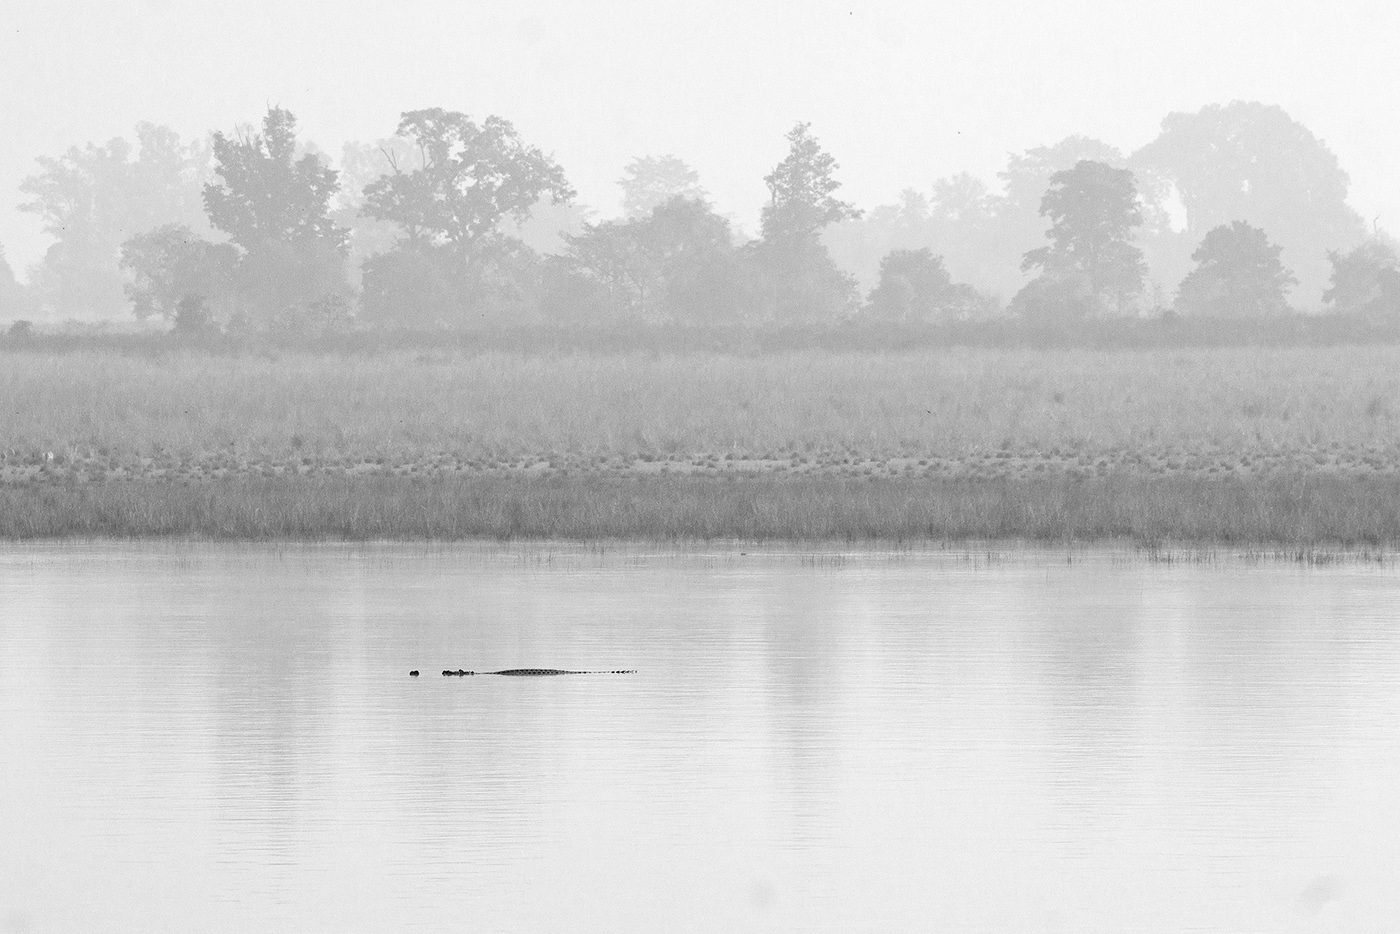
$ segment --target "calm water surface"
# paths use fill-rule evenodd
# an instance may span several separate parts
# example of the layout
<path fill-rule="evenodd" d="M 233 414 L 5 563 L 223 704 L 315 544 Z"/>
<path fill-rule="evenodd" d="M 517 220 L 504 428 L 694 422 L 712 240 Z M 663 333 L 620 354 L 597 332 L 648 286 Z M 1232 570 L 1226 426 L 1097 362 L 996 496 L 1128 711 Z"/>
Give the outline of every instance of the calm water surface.
<path fill-rule="evenodd" d="M 266 547 L 89 545 L 0 548 L 0 932 L 507 932 L 1398 931 L 1400 919 L 1400 570 L 1355 564 L 1311 569 L 1279 563 L 1148 564 L 1126 555 L 1020 552 L 1001 555 L 595 551 L 574 548 Z M 441 678 L 441 668 L 638 668 L 631 676 Z"/>

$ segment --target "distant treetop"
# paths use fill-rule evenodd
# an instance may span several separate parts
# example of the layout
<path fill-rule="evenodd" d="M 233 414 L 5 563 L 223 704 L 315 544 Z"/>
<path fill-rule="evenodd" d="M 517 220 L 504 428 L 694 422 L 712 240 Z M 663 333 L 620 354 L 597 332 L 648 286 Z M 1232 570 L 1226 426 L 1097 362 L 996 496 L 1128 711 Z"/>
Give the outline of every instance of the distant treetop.
<path fill-rule="evenodd" d="M 1132 167 L 1173 185 L 1186 210 L 1188 242 L 1198 243 L 1207 231 L 1240 220 L 1262 228 L 1283 248 L 1283 260 L 1296 271 L 1309 298 L 1318 296 L 1326 283 L 1328 251 L 1355 246 L 1367 236 L 1364 223 L 1346 202 L 1350 179 L 1327 144 L 1277 106 L 1236 100 L 1227 105 L 1211 104 L 1194 113 L 1172 113 L 1162 120 L 1160 135 L 1132 156 Z"/>
<path fill-rule="evenodd" d="M 708 193 L 699 185 L 698 173 L 673 154 L 635 158 L 624 169 L 624 176 L 617 182 L 623 191 L 623 206 L 625 217 L 631 219 L 646 217 L 656 207 L 666 203 L 677 196 L 695 200 L 708 201 Z"/>
<path fill-rule="evenodd" d="M 1055 173 L 1042 200 L 1040 213 L 1050 219 L 1052 226 L 1046 235 L 1051 244 L 1025 253 L 1022 270 L 1039 267 L 1046 278 L 1082 277 L 1090 301 L 1096 306 L 1108 299 L 1121 311 L 1128 299 L 1142 292 L 1145 269 L 1142 253 L 1132 242 L 1134 229 L 1143 223 L 1133 172 L 1093 161 L 1081 160 L 1071 169 Z"/>
<path fill-rule="evenodd" d="M 403 113 L 396 135 L 411 141 L 417 153 L 416 165 L 391 162 L 391 172 L 364 188 L 364 214 L 399 224 L 410 244 L 444 246 L 465 255 L 498 229 L 500 222 L 508 216 L 523 222 L 538 199 L 548 194 L 555 204 L 571 201 L 576 196 L 561 167 L 537 147 L 525 144 L 510 121 L 498 116 L 489 116 L 479 125 L 464 113 L 433 108 Z"/>
<path fill-rule="evenodd" d="M 219 181 L 204 185 L 204 203 L 212 226 L 227 233 L 233 242 L 247 250 L 256 250 L 270 243 L 285 244 L 321 241 L 343 250 L 349 232 L 333 223 L 329 215 L 331 199 L 338 190 L 337 173 L 315 155 L 308 153 L 297 160 L 296 121 L 292 113 L 280 107 L 271 107 L 264 118 L 262 133 L 240 133 L 231 138 L 215 131 L 212 142 Z"/>
<path fill-rule="evenodd" d="M 842 186 L 832 175 L 839 165 L 810 132 L 811 124 L 798 122 L 786 137 L 790 145 L 789 153 L 764 180 L 770 192 L 770 203 L 763 207 L 761 219 L 763 238 L 768 241 L 811 237 L 830 224 L 859 217 L 864 213 L 849 203 L 834 198 L 834 192 Z"/>

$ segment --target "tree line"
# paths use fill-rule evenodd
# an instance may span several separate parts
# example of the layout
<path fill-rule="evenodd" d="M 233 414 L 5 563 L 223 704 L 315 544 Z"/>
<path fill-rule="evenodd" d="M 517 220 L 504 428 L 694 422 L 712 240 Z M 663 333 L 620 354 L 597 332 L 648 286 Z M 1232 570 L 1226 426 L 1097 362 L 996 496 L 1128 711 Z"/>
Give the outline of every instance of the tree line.
<path fill-rule="evenodd" d="M 39 159 L 40 171 L 22 182 L 23 210 L 36 214 L 56 241 L 21 288 L 0 251 L 0 318 L 129 307 L 138 319 L 165 319 L 188 338 L 246 335 L 311 337 L 352 329 L 429 331 L 536 326 L 824 327 L 865 323 L 924 324 L 1005 320 L 1050 327 L 1145 317 L 1260 318 L 1285 313 L 1300 277 L 1325 286 L 1320 299 L 1333 312 L 1400 321 L 1400 265 L 1393 240 L 1364 224 L 1345 203 L 1348 179 L 1324 144 L 1276 107 L 1239 102 L 1166 118 L 1160 137 L 1130 157 L 1082 136 L 1012 157 L 999 195 L 965 175 L 936 182 L 930 195 L 906 190 L 899 204 L 864 212 L 838 197 L 837 163 L 802 122 L 790 129 L 787 154 L 764 179 L 769 193 L 758 237 L 744 242 L 711 203 L 695 172 L 674 155 L 637 158 L 623 171 L 624 217 L 592 223 L 580 208 L 562 167 L 504 120 L 433 108 L 403 113 L 394 136 L 371 146 L 348 144 L 339 170 L 299 138 L 289 111 L 271 106 L 260 125 L 184 145 L 170 129 L 141 123 L 135 151 L 124 139 Z M 1180 275 L 1169 299 L 1149 269 Z M 872 285 L 863 292 L 852 267 Z"/>

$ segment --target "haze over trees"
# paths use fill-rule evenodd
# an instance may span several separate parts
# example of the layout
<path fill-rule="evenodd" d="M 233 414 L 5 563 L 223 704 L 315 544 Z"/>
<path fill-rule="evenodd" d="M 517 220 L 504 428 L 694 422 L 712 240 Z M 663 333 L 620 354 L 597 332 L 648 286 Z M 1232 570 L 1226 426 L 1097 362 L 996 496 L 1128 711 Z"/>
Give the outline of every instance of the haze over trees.
<path fill-rule="evenodd" d="M 557 320 L 574 321 L 582 308 L 588 317 L 615 323 L 633 321 L 660 324 L 700 325 L 738 322 L 745 308 L 745 273 L 727 219 L 716 215 L 706 201 L 677 194 L 642 217 L 586 225 L 582 234 L 567 237 L 567 254 L 552 267 L 551 288 L 546 300 L 546 313 Z"/>
<path fill-rule="evenodd" d="M 855 279 L 837 268 L 819 234 L 830 224 L 861 217 L 862 211 L 834 196 L 841 184 L 833 175 L 839 165 L 810 132 L 810 123 L 798 123 L 787 135 L 789 153 L 764 180 L 771 196 L 761 213 L 761 240 L 749 245 L 749 252 L 763 276 L 761 316 L 786 323 L 834 318 L 853 312 L 858 300 Z"/>
<path fill-rule="evenodd" d="M 1039 208 L 1052 176 L 1085 159 L 1122 169 L 1126 161 L 1115 147 L 1083 136 L 1071 136 L 1052 146 L 1044 146 L 1009 155 L 1007 168 L 997 175 L 1003 191 L 994 193 L 984 182 L 965 173 L 934 181 L 927 195 L 913 188 L 903 191 L 899 205 L 876 207 L 862 219 L 849 220 L 832 227 L 824 237 L 838 263 L 864 282 L 872 281 L 881 258 L 889 249 L 928 247 L 945 258 L 950 274 L 1003 301 L 1012 297 L 1028 282 L 1020 263 L 1025 253 L 1043 244 L 1048 225 Z"/>
<path fill-rule="evenodd" d="M 364 189 L 383 175 L 393 165 L 408 165 L 413 153 L 410 142 L 398 136 L 391 136 L 370 142 L 348 141 L 343 144 L 337 167 L 339 187 L 332 201 L 330 216 L 336 224 L 348 230 L 347 271 L 351 282 L 357 288 L 362 285 L 361 273 L 364 262 L 372 256 L 393 250 L 401 234 L 397 224 L 370 216 L 364 211 L 365 201 Z"/>
<path fill-rule="evenodd" d="M 397 224 L 403 236 L 400 244 L 416 247 L 443 247 L 463 259 L 482 250 L 487 241 L 498 235 L 499 224 L 507 215 L 522 219 L 541 196 L 547 194 L 557 203 L 575 197 L 561 167 L 535 147 L 524 142 L 508 120 L 489 115 L 480 126 L 464 113 L 434 108 L 404 113 L 395 135 L 408 140 L 418 159 L 407 169 L 391 161 L 392 172 L 382 175 L 364 189 L 364 214 Z"/>
<path fill-rule="evenodd" d="M 577 320 L 577 316 L 612 322 L 632 321 L 695 326 L 748 322 L 784 326 L 836 321 L 853 314 L 859 305 L 854 280 L 836 268 L 818 235 L 828 224 L 859 213 L 853 206 L 836 198 L 835 159 L 823 150 L 807 124 L 798 123 L 788 135 L 789 153 L 765 179 L 771 197 L 762 214 L 762 238 L 741 248 L 736 246 L 730 224 L 705 201 L 695 173 L 674 156 L 635 159 L 621 183 L 625 202 L 634 213 L 623 219 L 587 225 L 583 233 L 569 237 L 565 261 L 552 264 L 542 310 L 553 319 Z"/>
<path fill-rule="evenodd" d="M 6 257 L 4 247 L 0 243 L 0 316 L 19 318 L 28 310 L 28 299 L 18 282 Z"/>
<path fill-rule="evenodd" d="M 439 107 L 406 111 L 391 137 L 343 146 L 338 168 L 311 143 L 298 139 L 293 114 L 271 106 L 257 129 L 246 127 L 186 145 L 169 129 L 141 123 L 135 145 L 119 139 L 39 159 L 39 172 L 23 181 L 21 209 L 37 214 L 56 241 L 23 285 L 0 263 L 0 315 L 165 320 L 185 335 L 314 335 L 356 329 L 424 331 L 522 327 L 742 327 L 810 332 L 871 322 L 923 327 L 1000 320 L 1058 327 L 1160 316 L 1172 305 L 1186 317 L 1254 319 L 1300 308 L 1399 322 L 1394 245 L 1379 233 L 1371 237 L 1345 200 L 1349 180 L 1326 145 L 1276 107 L 1239 101 L 1166 116 L 1158 137 L 1131 155 L 1084 135 L 1011 155 L 995 189 L 965 173 L 941 179 L 867 212 L 840 198 L 839 163 L 802 121 L 786 134 L 787 154 L 766 176 L 760 238 L 739 244 L 730 221 L 711 205 L 697 172 L 674 154 L 637 156 L 621 169 L 622 217 L 597 221 L 576 196 L 563 167 L 498 114 L 478 119 Z"/>
<path fill-rule="evenodd" d="M 344 265 L 349 232 L 330 219 L 330 202 L 338 186 L 338 174 L 313 153 L 297 156 L 296 121 L 290 112 L 274 106 L 264 117 L 261 133 L 241 133 L 231 138 L 218 131 L 213 136 L 216 180 L 205 184 L 202 198 L 212 226 L 226 234 L 238 251 L 234 288 L 243 300 L 238 317 L 266 329 L 298 329 L 317 317 L 322 323 L 349 316 L 349 297 Z"/>
<path fill-rule="evenodd" d="M 1329 276 L 1328 250 L 1348 250 L 1365 239 L 1365 224 L 1346 203 L 1349 179 L 1326 144 L 1276 106 L 1238 101 L 1165 117 L 1158 137 L 1127 157 L 1110 145 L 1085 136 L 1071 136 L 1055 144 L 1008 155 L 1008 166 L 998 177 L 1002 191 L 991 191 L 977 179 L 961 176 L 937 180 L 928 189 L 907 189 L 898 204 L 876 207 L 862 219 L 835 225 L 824 237 L 839 265 L 871 283 L 880 259 L 889 249 L 927 246 L 944 256 L 950 273 L 989 294 L 1010 298 L 1027 282 L 1016 262 L 1022 254 L 1040 244 L 1048 223 L 1037 212 L 1050 176 L 1084 159 L 1134 171 L 1144 217 L 1135 239 L 1148 265 L 1147 292 L 1150 301 L 1161 306 L 1192 266 L 1191 256 L 1208 230 L 1240 219 L 1262 229 L 1283 248 L 1282 260 L 1300 280 L 1289 299 L 1303 308 L 1316 308 Z"/>
<path fill-rule="evenodd" d="M 990 300 L 966 284 L 954 283 L 946 269 L 941 257 L 933 255 L 928 247 L 915 250 L 899 249 L 891 250 L 881 262 L 878 285 L 870 292 L 866 312 L 872 319 L 902 323 L 942 323 L 968 320 L 987 316 L 990 312 Z"/>
<path fill-rule="evenodd" d="M 201 191 L 210 171 L 210 147 L 202 142 L 183 143 L 169 128 L 143 122 L 135 128 L 136 144 L 118 137 L 102 145 L 75 146 L 59 157 L 38 156 L 40 171 L 24 179 L 19 189 L 28 199 L 20 203 L 19 210 L 36 215 L 54 241 L 40 263 L 30 271 L 29 293 L 39 312 L 51 315 L 84 313 L 113 318 L 128 311 L 119 264 L 121 244 L 129 237 L 165 223 L 180 223 L 202 232 L 210 229 L 202 211 Z"/>
<path fill-rule="evenodd" d="M 708 202 L 707 192 L 700 186 L 698 174 L 680 159 L 673 155 L 637 157 L 625 167 L 623 177 L 618 183 L 622 189 L 624 217 L 629 220 L 645 217 L 655 208 L 677 197 Z"/>
<path fill-rule="evenodd" d="M 217 131 L 212 137 L 213 178 L 202 186 L 202 201 L 211 226 L 228 238 L 222 243 L 207 241 L 186 223 L 167 223 L 128 238 L 121 246 L 119 267 L 132 275 L 124 288 L 138 319 L 157 315 L 171 320 L 186 334 L 208 334 L 224 329 L 242 333 L 297 333 L 334 326 L 350 317 L 353 297 L 345 277 L 344 256 L 348 232 L 329 219 L 330 200 L 337 188 L 337 173 L 310 152 L 298 156 L 295 117 L 275 106 L 264 117 L 261 133 L 244 128 L 231 137 Z"/>
<path fill-rule="evenodd" d="M 506 217 L 522 222 L 542 196 L 563 204 L 575 196 L 560 167 L 537 147 L 525 143 L 508 120 L 490 115 L 479 125 L 464 113 L 433 108 L 404 113 L 395 135 L 408 141 L 413 158 L 406 166 L 391 157 L 391 171 L 364 187 L 363 215 L 397 225 L 401 237 L 391 250 L 365 261 L 364 308 L 371 319 L 403 321 L 417 326 L 462 325 L 529 298 L 524 281 L 535 258 L 532 250 L 500 229 Z"/>
<path fill-rule="evenodd" d="M 130 238 L 122 245 L 121 268 L 130 271 L 132 278 L 124 287 L 138 321 L 157 316 L 171 321 L 181 333 L 204 334 L 212 330 L 218 321 L 229 322 L 239 309 L 232 303 L 240 254 L 233 243 L 210 243 L 182 224 L 165 224 L 153 230 Z"/>
<path fill-rule="evenodd" d="M 1193 114 L 1173 113 L 1163 119 L 1159 136 L 1133 155 L 1129 164 L 1139 173 L 1153 178 L 1178 196 L 1185 210 L 1185 228 L 1175 247 L 1181 255 L 1193 250 L 1209 230 L 1241 220 L 1265 231 L 1281 248 L 1281 261 L 1296 272 L 1301 302 L 1315 304 L 1328 278 L 1327 251 L 1355 247 L 1367 235 L 1363 221 L 1345 202 L 1350 180 L 1326 145 L 1275 105 L 1237 101 L 1227 105 L 1210 105 Z"/>

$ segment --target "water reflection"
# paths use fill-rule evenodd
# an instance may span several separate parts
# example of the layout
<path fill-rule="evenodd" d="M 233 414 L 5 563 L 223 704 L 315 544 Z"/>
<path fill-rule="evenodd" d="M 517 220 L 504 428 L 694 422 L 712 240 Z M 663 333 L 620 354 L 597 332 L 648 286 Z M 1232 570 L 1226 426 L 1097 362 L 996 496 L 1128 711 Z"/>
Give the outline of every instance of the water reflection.
<path fill-rule="evenodd" d="M 1002 560 L 932 555 L 794 555 L 574 549 L 64 546 L 0 551 L 0 896 L 0 917 L 11 930 L 122 930 L 439 930 L 445 916 L 497 931 L 808 930 L 980 930 L 1382 929 L 1399 916 L 1400 808 L 1390 790 L 1400 778 L 1400 656 L 1395 618 L 1400 576 L 1392 569 L 1271 565 L 1169 566 L 1024 554 Z M 635 677 L 441 679 L 439 669 L 534 666 L 641 669 Z"/>
<path fill-rule="evenodd" d="M 1066 854 L 1086 863 L 1112 845 L 1141 807 L 1140 794 L 1143 768 L 1142 669 L 1145 659 L 1139 649 L 1145 627 L 1141 593 L 1106 588 L 1092 580 L 1079 580 L 1076 587 L 1065 587 L 1052 603 L 1041 597 L 1038 609 L 1027 616 L 1029 643 L 1024 655 L 1040 663 L 1030 682 L 1036 686 L 1036 701 L 1029 704 L 1043 722 L 1044 736 L 1039 749 L 1046 788 L 1062 812 L 1059 823 Z"/>

